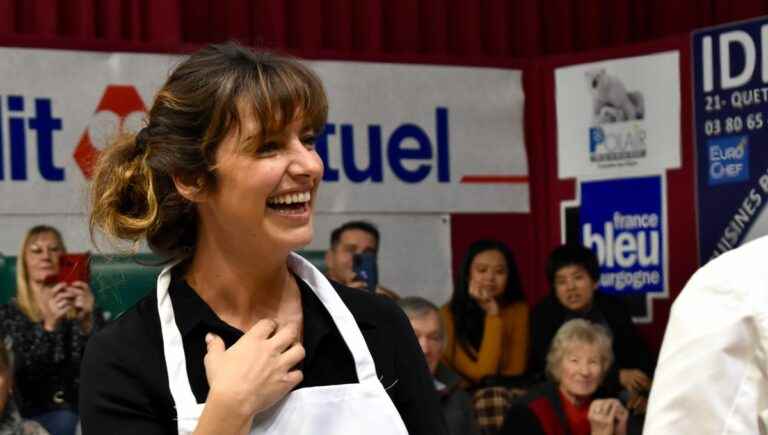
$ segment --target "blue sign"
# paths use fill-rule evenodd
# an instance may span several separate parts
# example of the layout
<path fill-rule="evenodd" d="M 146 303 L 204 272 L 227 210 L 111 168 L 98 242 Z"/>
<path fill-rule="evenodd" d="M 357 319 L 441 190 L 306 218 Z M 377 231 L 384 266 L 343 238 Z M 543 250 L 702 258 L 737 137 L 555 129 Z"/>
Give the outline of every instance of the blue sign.
<path fill-rule="evenodd" d="M 768 19 L 761 19 L 697 31 L 693 35 L 695 142 L 697 157 L 697 199 L 700 261 L 704 263 L 728 250 L 739 246 L 753 227 L 768 200 L 768 69 L 768 47 L 764 46 L 761 34 L 768 34 Z"/>
<path fill-rule="evenodd" d="M 707 141 L 708 156 L 708 177 L 710 186 L 728 183 L 738 182 L 747 180 L 749 176 L 749 161 L 748 136 L 731 136 L 719 138 L 711 139 Z"/>
<path fill-rule="evenodd" d="M 600 285 L 602 291 L 626 295 L 633 295 L 663 292 L 665 283 L 664 268 L 665 263 L 662 185 L 660 176 L 581 182 L 581 202 L 579 210 L 579 229 L 582 244 L 596 252 L 601 268 Z"/>

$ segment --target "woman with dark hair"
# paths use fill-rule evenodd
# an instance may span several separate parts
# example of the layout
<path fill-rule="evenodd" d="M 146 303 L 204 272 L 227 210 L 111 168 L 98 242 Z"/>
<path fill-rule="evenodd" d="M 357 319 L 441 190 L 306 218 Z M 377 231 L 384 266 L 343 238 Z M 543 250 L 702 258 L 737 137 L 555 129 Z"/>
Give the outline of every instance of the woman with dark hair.
<path fill-rule="evenodd" d="M 115 238 L 136 242 L 145 238 L 152 249 L 170 260 L 159 276 L 156 289 L 91 339 L 82 366 L 81 410 L 84 434 L 163 434 L 374 435 L 445 434 L 445 428 L 438 399 L 422 353 L 405 314 L 390 300 L 330 283 L 312 264 L 293 252 L 313 240 L 313 209 L 324 166 L 313 144 L 324 128 L 328 109 L 326 96 L 318 76 L 295 59 L 228 44 L 207 46 L 178 65 L 157 94 L 145 126 L 137 135 L 124 136 L 104 150 L 93 176 L 91 226 Z"/>
<path fill-rule="evenodd" d="M 616 358 L 606 375 L 604 387 L 609 394 L 618 394 L 623 388 L 629 392 L 628 407 L 643 413 L 650 384 L 650 376 L 653 365 L 652 357 L 636 330 L 626 305 L 617 297 L 598 291 L 600 274 L 598 260 L 592 251 L 580 245 L 571 244 L 561 246 L 553 250 L 548 259 L 546 271 L 552 292 L 533 309 L 531 319 L 531 344 L 532 348 L 530 370 L 543 376 L 546 363 L 545 357 L 557 330 L 567 321 L 573 319 L 585 319 L 605 327 L 613 334 L 613 352 Z"/>
<path fill-rule="evenodd" d="M 515 376 L 525 373 L 528 348 L 528 307 L 524 300 L 514 256 L 506 245 L 498 241 L 483 240 L 472 243 L 464 257 L 451 301 L 440 310 L 446 330 L 446 344 L 442 360 L 473 385 L 490 376 Z"/>

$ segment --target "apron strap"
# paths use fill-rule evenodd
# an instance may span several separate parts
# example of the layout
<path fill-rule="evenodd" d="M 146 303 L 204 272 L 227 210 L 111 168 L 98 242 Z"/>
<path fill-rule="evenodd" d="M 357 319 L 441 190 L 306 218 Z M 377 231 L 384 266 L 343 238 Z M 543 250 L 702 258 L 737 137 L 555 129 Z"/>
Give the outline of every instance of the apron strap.
<path fill-rule="evenodd" d="M 193 393 L 189 382 L 182 338 L 175 320 L 171 299 L 168 291 L 172 276 L 171 270 L 180 260 L 164 268 L 157 280 L 157 300 L 163 344 L 163 350 L 169 378 L 169 388 L 175 404 L 178 416 L 188 409 L 192 409 L 197 405 L 197 401 Z"/>
<path fill-rule="evenodd" d="M 361 383 L 366 382 L 378 381 L 374 361 L 362 334 L 353 316 L 329 281 L 312 263 L 295 253 L 291 253 L 288 258 L 288 267 L 304 280 L 315 293 L 328 311 L 336 326 L 349 349 L 355 362 L 358 378 Z"/>
<path fill-rule="evenodd" d="M 373 383 L 382 388 L 377 376 L 373 359 L 362 334 L 353 316 L 326 277 L 311 263 L 295 253 L 291 253 L 288 258 L 288 267 L 308 284 L 326 308 L 354 358 L 359 383 Z M 175 320 L 172 303 L 168 291 L 172 276 L 171 270 L 180 260 L 164 268 L 157 280 L 157 299 L 163 343 L 163 350 L 169 378 L 169 388 L 174 400 L 179 418 L 188 410 L 194 410 L 199 407 L 189 382 L 182 337 Z"/>

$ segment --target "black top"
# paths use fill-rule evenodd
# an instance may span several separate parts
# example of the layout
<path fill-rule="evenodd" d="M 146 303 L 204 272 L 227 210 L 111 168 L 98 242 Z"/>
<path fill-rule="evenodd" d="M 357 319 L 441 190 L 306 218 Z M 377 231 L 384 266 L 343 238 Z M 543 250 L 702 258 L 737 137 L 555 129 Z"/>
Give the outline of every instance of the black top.
<path fill-rule="evenodd" d="M 513 401 L 506 413 L 503 425 L 498 435 L 550 435 L 552 432 L 546 432 L 544 427 L 552 428 L 557 434 L 570 435 L 571 431 L 557 387 L 554 383 L 547 382 L 533 388 L 524 396 Z"/>
<path fill-rule="evenodd" d="M 22 416 L 29 417 L 57 409 L 77 409 L 77 401 L 80 378 L 80 364 L 89 335 L 83 332 L 78 321 L 68 320 L 61 321 L 54 331 L 46 331 L 41 322 L 34 322 L 25 315 L 13 300 L 8 304 L 0 306 L 0 338 L 7 337 L 12 340 L 15 364 L 15 389 Z M 101 310 L 94 310 L 93 328 L 98 329 L 104 322 Z"/>
<path fill-rule="evenodd" d="M 83 434 L 177 434 L 176 415 L 168 381 L 158 314 L 156 292 L 152 291 L 132 308 L 93 337 L 87 348 L 82 368 L 81 415 Z M 379 378 L 400 414 L 410 434 L 446 434 L 439 402 L 421 350 L 406 316 L 394 303 L 384 298 L 333 283 L 342 300 L 352 313 L 372 354 Z M 304 346 L 307 354 L 302 364 L 304 380 L 297 388 L 358 382 L 352 356 L 330 315 L 312 290 L 302 280 L 297 278 L 302 298 Z M 207 332 L 214 332 L 223 339 L 228 348 L 244 333 L 222 321 L 185 281 L 174 275 L 169 290 L 177 325 L 182 337 L 191 388 L 199 403 L 203 403 L 209 390 L 203 364 L 206 346 L 203 338 Z"/>
<path fill-rule="evenodd" d="M 601 324 L 609 329 L 613 336 L 612 347 L 614 355 L 614 363 L 607 374 L 602 387 L 610 394 L 616 394 L 621 388 L 618 377 L 618 369 L 639 369 L 650 376 L 654 366 L 654 358 L 639 335 L 626 306 L 622 300 L 616 297 L 596 291 L 593 298 L 593 304 L 591 310 L 585 313 L 578 313 L 568 310 L 562 306 L 554 293 L 548 296 L 533 309 L 531 316 L 531 358 L 528 369 L 533 373 L 539 373 L 542 378 L 546 363 L 546 358 L 551 342 L 560 326 L 567 321 L 576 318 L 583 318 L 592 322 Z"/>

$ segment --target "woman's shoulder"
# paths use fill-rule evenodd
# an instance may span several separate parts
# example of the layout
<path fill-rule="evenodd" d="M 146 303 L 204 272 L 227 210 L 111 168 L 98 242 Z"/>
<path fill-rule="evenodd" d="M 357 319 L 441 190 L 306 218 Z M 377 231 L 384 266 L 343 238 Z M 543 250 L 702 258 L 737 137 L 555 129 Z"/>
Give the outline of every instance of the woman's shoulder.
<path fill-rule="evenodd" d="M 0 325 L 3 325 L 3 329 L 11 331 L 18 330 L 19 328 L 24 329 L 32 327 L 34 323 L 32 320 L 27 317 L 16 303 L 14 299 L 8 302 L 8 303 L 0 305 Z"/>
<path fill-rule="evenodd" d="M 332 284 L 344 303 L 358 322 L 374 323 L 377 324 L 391 320 L 393 316 L 399 315 L 402 311 L 394 301 L 382 295 L 374 294 L 364 290 L 348 287 L 333 281 Z"/>
<path fill-rule="evenodd" d="M 541 418 L 550 419 L 557 418 L 555 410 L 556 405 L 554 397 L 557 395 L 556 387 L 552 384 L 547 382 L 531 389 L 527 394 L 516 399 L 512 402 L 507 410 L 503 427 L 499 434 L 506 435 L 521 433 L 541 435 L 545 434 L 541 425 Z"/>
<path fill-rule="evenodd" d="M 85 357 L 100 359 L 119 359 L 124 358 L 126 354 L 140 355 L 145 350 L 162 347 L 159 319 L 154 292 L 150 292 L 147 296 L 139 300 L 136 304 L 108 323 L 101 329 L 95 332 L 89 340 Z"/>
<path fill-rule="evenodd" d="M 15 299 L 11 299 L 6 303 L 0 305 L 0 316 L 3 316 L 3 318 L 10 316 L 18 316 L 19 314 L 23 314 L 20 309 L 16 303 Z"/>

